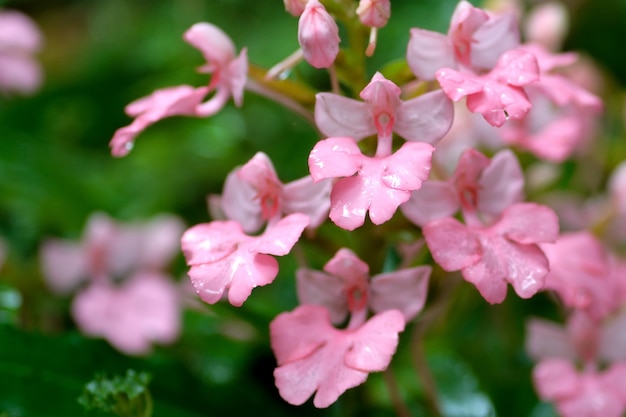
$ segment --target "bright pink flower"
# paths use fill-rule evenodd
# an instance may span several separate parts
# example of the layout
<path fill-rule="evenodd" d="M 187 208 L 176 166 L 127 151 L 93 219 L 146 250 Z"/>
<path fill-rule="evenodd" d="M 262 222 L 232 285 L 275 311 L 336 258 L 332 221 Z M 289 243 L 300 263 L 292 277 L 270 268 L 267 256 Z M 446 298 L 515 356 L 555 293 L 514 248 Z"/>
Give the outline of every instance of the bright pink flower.
<path fill-rule="evenodd" d="M 391 9 L 390 0 L 360 0 L 356 12 L 361 23 L 366 26 L 380 28 L 386 25 L 390 16 Z"/>
<path fill-rule="evenodd" d="M 454 114 L 452 104 L 441 91 L 430 92 L 405 102 L 400 99 L 401 90 L 398 86 L 377 72 L 367 86 L 361 91 L 360 95 L 364 102 L 359 101 L 331 93 L 320 93 L 316 95 L 315 116 L 316 123 L 321 132 L 329 137 L 340 136 L 349 136 L 358 140 L 377 133 L 382 138 L 391 137 L 392 130 L 407 140 L 434 144 L 444 136 L 451 126 Z"/>
<path fill-rule="evenodd" d="M 9 10 L 0 10 L 0 92 L 4 94 L 16 93 L 25 94 L 31 94 L 40 87 L 42 80 L 42 70 L 39 62 L 32 57 L 41 49 L 43 41 L 41 32 L 37 25 L 31 18 L 20 12 Z"/>
<path fill-rule="evenodd" d="M 146 222 L 126 224 L 119 224 L 105 214 L 98 213 L 90 216 L 80 242 L 57 239 L 46 240 L 42 247 L 42 264 L 43 274 L 47 284 L 55 293 L 68 294 L 84 281 L 108 280 L 114 278 L 122 278 L 135 271 L 144 270 L 158 270 L 163 268 L 179 250 L 178 243 L 183 230 L 183 223 L 176 217 L 163 215 Z"/>
<path fill-rule="evenodd" d="M 285 217 L 276 223 L 270 224 L 260 236 L 251 236 L 244 234 L 241 225 L 235 221 L 215 221 L 194 226 L 185 232 L 181 240 L 183 252 L 190 267 L 189 276 L 196 291 L 202 300 L 210 304 L 217 303 L 228 290 L 228 301 L 235 306 L 241 306 L 251 293 L 254 287 L 266 285 L 272 282 L 278 273 L 278 262 L 270 255 L 279 256 L 286 255 L 299 239 L 302 232 L 309 222 L 308 216 L 297 213 Z"/>
<path fill-rule="evenodd" d="M 353 314 L 367 308 L 377 313 L 392 309 L 396 309 L 402 312 L 407 322 L 414 318 L 422 309 L 425 303 L 431 267 L 424 266 L 402 269 L 369 277 L 369 266 L 348 249 L 339 249 L 335 255 L 324 267 L 324 272 L 303 268 L 298 269 L 296 274 L 298 297 L 301 304 L 312 304 L 325 306 L 329 312 L 332 324 L 341 324 L 349 313 Z"/>
<path fill-rule="evenodd" d="M 225 183 L 223 193 L 219 202 L 221 210 L 227 219 L 238 221 L 246 233 L 253 233 L 259 230 L 266 222 L 276 220 L 283 215 L 295 213 L 302 213 L 308 215 L 311 219 L 309 227 L 316 228 L 327 218 L 330 202 L 331 181 L 322 181 L 314 183 L 310 176 L 305 177 L 287 184 L 282 184 L 278 178 L 272 163 L 266 154 L 259 152 L 247 163 L 229 174 Z"/>
<path fill-rule="evenodd" d="M 497 64 L 489 73 L 479 76 L 462 72 L 449 68 L 439 69 L 436 73 L 436 77 L 447 96 L 454 101 L 459 101 L 462 97 L 467 97 L 467 106 L 470 111 L 482 114 L 486 121 L 493 126 L 501 127 L 508 118 L 518 120 L 524 118 L 532 106 L 522 87 L 526 86 L 535 82 L 539 79 L 539 68 L 534 55 L 519 49 L 505 52 L 498 60 Z"/>
<path fill-rule="evenodd" d="M 309 155 L 309 169 L 314 181 L 330 178 L 344 177 L 335 184 L 331 192 L 331 201 L 330 218 L 335 224 L 347 230 L 352 230 L 363 225 L 367 211 L 373 224 L 382 224 L 392 217 L 399 205 L 407 201 L 411 191 L 421 188 L 422 182 L 429 176 L 431 157 L 434 149 L 430 144 L 408 142 L 392 155 L 387 157 L 369 157 L 362 154 L 354 139 L 347 137 L 337 137 L 319 141 Z"/>
<path fill-rule="evenodd" d="M 596 319 L 600 319 L 618 308 L 621 303 L 619 291 L 619 278 L 612 273 L 610 260 L 606 251 L 601 242 L 590 233 L 585 231 L 581 232 L 563 234 L 554 243 L 541 246 L 550 263 L 550 272 L 546 277 L 545 288 L 555 291 L 564 304 L 570 308 L 583 310 Z"/>
<path fill-rule="evenodd" d="M 533 371 L 533 381 L 541 399 L 554 402 L 559 413 L 564 417 L 621 417 L 626 410 L 626 363 L 618 363 L 601 372 L 589 371 L 580 373 L 567 361 L 556 359 L 541 362 Z"/>
<path fill-rule="evenodd" d="M 420 189 L 413 192 L 409 201 L 402 205 L 401 209 L 405 216 L 414 223 L 421 226 L 434 219 L 452 216 L 460 209 L 467 215 L 476 213 L 487 222 L 496 218 L 509 206 L 522 200 L 524 181 L 522 170 L 514 154 L 509 150 L 500 151 L 490 160 L 478 151 L 470 148 L 461 155 L 456 170 L 448 181 L 426 181 Z"/>
<path fill-rule="evenodd" d="M 72 314 L 79 328 L 87 335 L 104 338 L 116 348 L 125 353 L 134 355 L 148 353 L 153 343 L 171 344 L 177 337 L 180 331 L 180 311 L 178 289 L 166 278 L 156 273 L 140 273 L 133 276 L 121 286 L 116 286 L 104 281 L 94 283 L 78 294 L 73 301 Z"/>
<path fill-rule="evenodd" d="M 282 313 L 273 320 L 270 325 L 271 344 L 278 363 L 274 373 L 276 384 L 282 397 L 291 404 L 296 405 L 302 404 L 315 393 L 313 404 L 319 408 L 325 408 L 334 403 L 343 392 L 365 382 L 369 372 L 383 371 L 387 368 L 397 347 L 399 334 L 404 328 L 405 324 L 401 313 L 395 310 L 384 311 L 371 318 L 359 328 L 340 330 L 331 326 L 328 312 L 323 306 L 303 305 L 288 313 Z"/>
<path fill-rule="evenodd" d="M 231 96 L 237 106 L 241 106 L 248 68 L 247 53 L 245 47 L 237 57 L 235 48 L 232 42 L 225 33 L 215 26 L 208 23 L 197 23 L 185 32 L 184 39 L 201 52 L 207 63 L 199 69 L 199 72 L 213 74 L 210 83 L 207 87 L 196 88 L 186 85 L 165 88 L 154 91 L 151 95 L 140 99 L 128 105 L 125 110 L 128 115 L 136 118 L 131 124 L 116 131 L 110 143 L 113 156 L 121 157 L 127 155 L 132 148 L 136 136 L 152 124 L 164 118 L 179 115 L 201 117 L 211 116 L 219 111 Z M 208 100 L 204 101 L 207 95 L 214 91 L 214 94 Z"/>
<path fill-rule="evenodd" d="M 339 45 L 340 41 L 338 27 L 335 21 L 328 13 L 323 5 L 317 0 L 309 0 L 299 20 L 298 29 L 298 40 L 303 52 L 305 60 L 311 65 L 316 68 L 328 68 L 333 64 L 339 51 Z"/>
<path fill-rule="evenodd" d="M 529 298 L 543 288 L 545 277 L 549 270 L 547 258 L 537 244 L 554 241 L 558 235 L 558 220 L 555 213 L 547 207 L 531 203 L 518 203 L 508 207 L 497 221 L 486 227 L 467 227 L 451 217 L 433 220 L 424 226 L 423 231 L 427 244 L 436 262 L 446 271 L 461 270 L 464 279 L 475 285 L 485 300 L 492 304 L 501 302 L 506 298 L 507 282 L 511 284 L 520 297 Z"/>
<path fill-rule="evenodd" d="M 129 104 L 125 110 L 128 115 L 135 118 L 131 124 L 121 128 L 116 131 L 110 143 L 112 155 L 118 157 L 126 156 L 133 148 L 135 138 L 149 126 L 164 118 L 178 115 L 191 116 L 198 116 L 197 108 L 209 91 L 208 87 L 195 88 L 185 85 L 172 87 L 156 90 L 149 96 L 137 100 Z"/>
<path fill-rule="evenodd" d="M 452 17 L 447 35 L 422 29 L 411 29 L 411 35 L 407 51 L 407 61 L 413 73 L 419 78 L 426 80 L 433 80 L 437 71 L 442 68 L 449 68 L 467 70 L 473 73 L 491 69 L 503 53 L 516 47 L 519 43 L 519 34 L 515 14 L 507 13 L 497 16 L 492 16 L 483 10 L 473 7 L 468 1 L 461 1 L 457 6 Z"/>

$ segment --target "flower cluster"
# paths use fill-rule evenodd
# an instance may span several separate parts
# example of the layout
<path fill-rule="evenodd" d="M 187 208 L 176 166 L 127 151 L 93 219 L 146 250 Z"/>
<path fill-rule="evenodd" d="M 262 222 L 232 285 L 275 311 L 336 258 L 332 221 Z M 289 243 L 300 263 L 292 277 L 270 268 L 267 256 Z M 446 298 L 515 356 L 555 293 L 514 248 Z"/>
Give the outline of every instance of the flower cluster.
<path fill-rule="evenodd" d="M 556 31 L 545 39 L 528 23 L 529 42 L 523 44 L 516 11 L 490 12 L 461 0 L 453 13 L 447 34 L 416 28 L 410 30 L 405 65 L 412 75 L 381 71 L 359 79 L 365 57 L 375 54 L 376 32 L 387 24 L 391 11 L 390 1 L 329 2 L 321 0 L 284 0 L 286 11 L 299 18 L 297 37 L 300 49 L 261 75 L 249 73 L 245 47 L 238 56 L 232 41 L 220 29 L 209 23 L 194 24 L 183 38 L 202 53 L 207 63 L 199 70 L 212 75 L 207 87 L 179 86 L 160 90 L 127 106 L 126 112 L 136 120 L 116 132 L 111 142 L 113 156 L 125 156 L 139 131 L 162 118 L 177 115 L 208 117 L 218 112 L 231 97 L 239 107 L 245 89 L 271 98 L 313 121 L 321 136 L 308 154 L 308 176 L 285 184 L 281 181 L 268 155 L 261 151 L 228 175 L 221 195 L 208 198 L 213 221 L 189 228 L 180 239 L 192 284 L 200 298 L 210 305 L 226 298 L 233 306 L 242 307 L 255 287 L 271 284 L 280 273 L 276 256 L 287 256 L 297 244 L 315 245 L 316 231 L 328 220 L 345 231 L 380 230 L 385 245 L 401 252 L 400 243 L 385 235 L 386 227 L 402 227 L 419 242 L 422 237 L 442 277 L 457 270 L 489 304 L 504 302 L 509 283 L 520 298 L 528 298 L 540 291 L 556 291 L 572 313 L 566 332 L 541 324 L 531 325 L 531 356 L 544 360 L 554 353 L 562 358 L 541 363 L 533 376 L 541 398 L 556 402 L 562 415 L 620 416 L 626 408 L 626 366 L 623 339 L 604 341 L 601 326 L 622 326 L 625 288 L 618 261 L 608 259 L 589 234 L 559 235 L 559 217 L 549 206 L 525 200 L 525 175 L 516 153 L 529 153 L 536 159 L 560 163 L 590 141 L 603 102 L 563 69 L 577 63 L 577 54 L 552 52 L 562 33 Z M 399 333 L 425 306 L 432 267 L 409 251 L 401 264 L 371 278 L 365 255 L 342 246 L 320 271 L 302 265 L 295 274 L 300 307 L 278 315 L 270 324 L 271 345 L 277 360 L 275 383 L 283 399 L 298 406 L 312 396 L 315 407 L 328 407 L 345 391 L 364 382 L 370 372 L 386 370 L 398 345 Z M 332 91 L 317 91 L 313 105 L 288 94 L 289 69 L 304 60 L 314 68 L 327 69 Z M 352 36 L 370 33 L 365 51 L 349 49 L 364 42 L 343 43 L 339 36 L 341 24 L 358 31 L 345 31 Z M 569 361 L 580 360 L 584 369 L 579 373 Z M 547 11 L 543 18 L 552 19 L 557 12 Z"/>

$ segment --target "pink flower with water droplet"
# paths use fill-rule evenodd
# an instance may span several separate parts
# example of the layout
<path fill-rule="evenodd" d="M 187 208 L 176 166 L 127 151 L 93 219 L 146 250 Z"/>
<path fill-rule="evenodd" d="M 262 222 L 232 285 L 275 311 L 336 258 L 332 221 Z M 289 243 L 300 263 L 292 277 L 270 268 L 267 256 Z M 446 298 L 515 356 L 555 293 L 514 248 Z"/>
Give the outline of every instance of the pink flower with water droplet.
<path fill-rule="evenodd" d="M 283 215 L 295 213 L 302 213 L 310 216 L 309 228 L 317 228 L 327 217 L 330 204 L 330 194 L 331 184 L 329 180 L 315 183 L 310 176 L 285 184 L 279 180 L 271 161 L 266 154 L 259 152 L 249 162 L 230 173 L 225 182 L 223 193 L 219 201 L 220 208 L 227 219 L 238 221 L 246 233 L 255 233 L 268 221 L 275 221 Z"/>
<path fill-rule="evenodd" d="M 242 104 L 243 94 L 248 69 L 247 52 L 245 47 L 237 57 L 234 45 L 225 33 L 215 26 L 208 23 L 197 23 L 185 32 L 184 39 L 201 52 L 207 63 L 199 69 L 199 72 L 213 74 L 209 86 L 197 88 L 185 85 L 165 88 L 157 90 L 150 95 L 140 99 L 128 105 L 125 110 L 128 115 L 136 118 L 131 124 L 116 131 L 110 143 L 113 156 L 121 157 L 127 155 L 133 147 L 135 137 L 152 124 L 164 118 L 179 115 L 201 117 L 207 117 L 219 112 L 231 96 L 238 107 Z M 210 92 L 215 92 L 209 99 L 205 100 Z"/>
<path fill-rule="evenodd" d="M 487 74 L 478 76 L 448 68 L 439 69 L 436 73 L 436 77 L 446 95 L 454 101 L 459 101 L 462 97 L 467 97 L 467 108 L 472 112 L 482 114 L 486 121 L 493 126 L 500 127 L 510 118 L 516 120 L 523 119 L 530 110 L 532 106 L 523 88 L 521 88 L 539 80 L 539 69 L 536 59 L 532 54 L 519 49 L 505 52 L 499 59 L 495 67 Z"/>
<path fill-rule="evenodd" d="M 338 54 L 340 40 L 338 27 L 336 23 L 326 10 L 324 6 L 317 0 L 309 0 L 303 12 L 300 17 L 298 25 L 298 40 L 303 52 L 304 58 L 309 64 L 316 68 L 328 68 L 333 64 Z"/>
<path fill-rule="evenodd" d="M 347 230 L 352 230 L 363 225 L 367 211 L 373 224 L 382 224 L 392 217 L 399 205 L 407 201 L 411 191 L 421 188 L 422 183 L 429 175 L 431 159 L 434 148 L 430 144 L 408 142 L 392 155 L 385 157 L 369 157 L 362 154 L 354 139 L 347 137 L 337 137 L 319 141 L 309 155 L 309 170 L 315 182 L 328 178 L 336 178 L 345 177 L 335 183 L 331 192 L 330 218 L 337 225 Z"/>
<path fill-rule="evenodd" d="M 72 305 L 72 314 L 79 328 L 87 335 L 104 338 L 116 348 L 125 354 L 137 355 L 149 353 L 153 343 L 166 344 L 173 342 L 180 334 L 180 306 L 178 290 L 168 278 L 155 273 L 140 272 L 118 287 L 107 282 L 97 282 L 77 294 Z"/>
<path fill-rule="evenodd" d="M 377 134 L 382 138 L 390 138 L 393 131 L 407 140 L 435 144 L 448 132 L 454 117 L 453 106 L 449 99 L 440 91 L 434 91 L 406 101 L 400 99 L 401 90 L 398 86 L 377 72 L 367 86 L 361 91 L 360 96 L 364 101 L 359 101 L 331 93 L 320 93 L 316 95 L 315 116 L 316 124 L 322 133 L 329 137 L 338 136 L 349 136 L 359 140 L 371 135 Z"/>
<path fill-rule="evenodd" d="M 299 239 L 304 229 L 310 223 L 307 215 L 296 213 L 285 217 L 276 223 L 270 224 L 260 236 L 250 236 L 244 233 L 240 224 L 235 221 L 215 221 L 194 226 L 185 232 L 181 240 L 182 249 L 190 269 L 188 274 L 195 289 L 202 300 L 210 304 L 218 302 L 227 291 L 229 303 L 235 306 L 241 306 L 249 296 L 253 288 L 269 284 L 274 280 L 278 272 L 278 264 L 274 256 L 285 256 Z"/>
<path fill-rule="evenodd" d="M 407 322 L 414 318 L 422 309 L 425 303 L 431 267 L 423 266 L 401 269 L 396 271 L 374 275 L 370 280 L 369 266 L 348 249 L 343 248 L 339 250 L 331 260 L 323 268 L 324 272 L 301 267 L 296 273 L 298 297 L 301 304 L 312 304 L 325 306 L 329 312 L 332 323 L 339 324 L 343 322 L 349 313 L 354 314 L 365 309 L 369 309 L 377 313 L 393 309 L 401 311 Z"/>
<path fill-rule="evenodd" d="M 375 315 L 358 328 L 340 330 L 333 327 L 327 310 L 323 306 L 303 305 L 291 312 L 279 314 L 270 324 L 271 345 L 279 365 L 274 372 L 276 385 L 282 398 L 294 405 L 301 405 L 314 394 L 313 404 L 319 408 L 325 408 L 334 403 L 343 392 L 364 382 L 370 372 L 384 371 L 388 366 L 397 347 L 399 332 L 404 330 L 405 325 L 403 315 L 398 310 L 389 310 Z"/>
<path fill-rule="evenodd" d="M 35 22 L 28 16 L 20 12 L 12 10 L 0 10 L 0 92 L 7 95 L 11 93 L 31 94 L 40 88 L 43 76 L 41 66 L 34 56 L 41 49 L 43 42 L 41 31 Z"/>
<path fill-rule="evenodd" d="M 430 180 L 425 182 L 420 189 L 413 192 L 410 199 L 400 207 L 406 217 L 418 226 L 422 226 L 434 219 L 452 216 L 460 209 L 465 213 L 470 214 L 476 213 L 488 223 L 498 217 L 507 207 L 522 200 L 524 183 L 523 173 L 516 157 L 509 149 L 498 152 L 491 160 L 471 147 L 461 155 L 456 169 L 451 178 L 445 181 Z"/>
<path fill-rule="evenodd" d="M 495 222 L 487 226 L 467 226 L 450 217 L 434 220 L 422 227 L 425 239 L 435 261 L 446 271 L 460 270 L 465 280 L 475 285 L 485 300 L 492 304 L 501 302 L 506 298 L 507 282 L 511 284 L 518 295 L 523 298 L 531 297 L 544 286 L 545 277 L 549 270 L 548 260 L 537 244 L 547 242 L 553 242 L 558 237 L 558 220 L 556 214 L 547 207 L 531 203 L 519 203 L 509 206 Z"/>
<path fill-rule="evenodd" d="M 481 9 L 474 7 L 467 1 L 460 1 L 453 14 L 447 35 L 423 29 L 411 29 L 407 52 L 407 61 L 413 73 L 419 78 L 426 80 L 433 80 L 437 71 L 442 68 L 450 68 L 477 73 L 493 68 L 500 56 L 507 51 L 516 47 L 519 43 L 519 33 L 514 13 L 507 13 L 500 15 L 491 15 Z"/>

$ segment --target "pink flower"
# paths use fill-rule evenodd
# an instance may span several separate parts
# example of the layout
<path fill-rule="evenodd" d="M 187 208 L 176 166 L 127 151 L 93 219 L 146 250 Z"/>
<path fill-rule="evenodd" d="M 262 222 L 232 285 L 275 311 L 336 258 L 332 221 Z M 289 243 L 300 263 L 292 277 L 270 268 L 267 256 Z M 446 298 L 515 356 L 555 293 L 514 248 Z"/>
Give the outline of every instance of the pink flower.
<path fill-rule="evenodd" d="M 393 131 L 407 140 L 434 144 L 444 136 L 451 126 L 453 118 L 453 105 L 442 92 L 436 91 L 424 94 L 416 98 L 406 101 L 400 99 L 401 90 L 398 86 L 377 72 L 367 86 L 361 91 L 360 96 L 365 102 L 362 102 L 331 93 L 320 93 L 316 95 L 315 116 L 316 123 L 321 132 L 330 137 L 337 136 L 349 136 L 359 140 L 376 133 L 382 138 L 390 138 Z"/>
<path fill-rule="evenodd" d="M 299 239 L 302 232 L 309 222 L 308 216 L 297 213 L 285 217 L 276 223 L 268 225 L 267 229 L 260 236 L 249 236 L 243 233 L 241 225 L 235 221 L 215 221 L 194 226 L 185 232 L 181 240 L 182 248 L 190 268 L 189 275 L 196 291 L 202 300 L 210 304 L 217 303 L 228 290 L 228 301 L 235 306 L 241 306 L 251 293 L 253 287 L 266 285 L 272 282 L 278 273 L 278 262 L 270 255 L 279 256 L 286 255 Z"/>
<path fill-rule="evenodd" d="M 480 72 L 491 69 L 501 55 L 519 44 L 519 34 L 514 13 L 508 13 L 493 17 L 483 10 L 473 7 L 468 1 L 461 1 L 457 6 L 452 17 L 447 35 L 422 29 L 411 29 L 411 35 L 407 51 L 407 61 L 413 73 L 419 78 L 426 80 L 433 80 L 437 71 L 442 68 L 450 68 L 473 72 Z"/>
<path fill-rule="evenodd" d="M 614 364 L 602 372 L 594 371 L 578 372 L 569 362 L 559 359 L 542 361 L 533 371 L 533 381 L 541 399 L 554 402 L 559 413 L 564 417 L 621 417 L 626 410 L 626 363 L 620 363 Z"/>
<path fill-rule="evenodd" d="M 340 41 L 337 24 L 318 0 L 309 0 L 306 5 L 304 10 L 300 17 L 298 25 L 298 40 L 301 47 L 305 60 L 311 65 L 316 68 L 328 68 L 333 64 L 339 51 L 339 45 Z"/>
<path fill-rule="evenodd" d="M 355 314 L 364 309 L 368 308 L 377 313 L 392 309 L 396 309 L 402 312 L 407 322 L 414 318 L 422 309 L 425 303 L 431 266 L 424 266 L 402 269 L 369 277 L 369 266 L 361 260 L 351 250 L 342 248 L 335 255 L 324 267 L 324 272 L 303 268 L 298 269 L 296 274 L 298 297 L 301 304 L 310 304 L 321 305 L 327 308 L 332 323 L 339 324 L 344 321 L 348 313 Z"/>
<path fill-rule="evenodd" d="M 356 12 L 359 17 L 360 22 L 365 26 L 379 28 L 384 27 L 387 23 L 390 16 L 390 0 L 360 0 Z"/>
<path fill-rule="evenodd" d="M 225 183 L 223 193 L 219 202 L 220 207 L 226 218 L 238 221 L 246 233 L 253 233 L 259 230 L 266 222 L 276 220 L 283 215 L 295 213 L 302 213 L 308 215 L 310 219 L 309 228 L 316 228 L 327 218 L 330 202 L 330 181 L 321 181 L 315 184 L 310 176 L 305 177 L 287 184 L 282 184 L 278 178 L 272 163 L 266 154 L 259 152 L 247 163 L 229 174 Z"/>
<path fill-rule="evenodd" d="M 550 263 L 550 271 L 546 278 L 545 289 L 554 290 L 565 305 L 570 308 L 583 310 L 596 319 L 600 319 L 612 312 L 620 306 L 621 302 L 619 291 L 621 277 L 615 276 L 612 272 L 610 260 L 606 251 L 600 241 L 587 231 L 563 234 L 552 244 L 545 244 L 541 246 Z"/>
<path fill-rule="evenodd" d="M 430 144 L 408 142 L 392 155 L 387 157 L 368 157 L 362 154 L 353 138 L 346 137 L 337 137 L 319 141 L 309 155 L 309 168 L 314 181 L 330 178 L 344 177 L 335 184 L 331 192 L 330 218 L 335 224 L 347 230 L 352 230 L 364 224 L 366 211 L 374 224 L 382 224 L 392 217 L 399 205 L 407 201 L 412 191 L 420 188 L 424 180 L 428 177 L 433 148 Z"/>
<path fill-rule="evenodd" d="M 452 216 L 460 209 L 467 215 L 477 214 L 488 222 L 498 217 L 507 207 L 522 200 L 524 181 L 522 170 L 514 154 L 508 150 L 500 151 L 490 160 L 478 151 L 470 148 L 464 152 L 461 156 L 454 174 L 446 181 L 438 181 L 430 180 L 425 182 L 420 189 L 413 192 L 410 199 L 400 207 L 407 218 L 417 225 L 422 226 L 434 219 Z"/>
<path fill-rule="evenodd" d="M 56 239 L 49 239 L 42 245 L 42 271 L 47 284 L 55 293 L 68 294 L 85 280 L 98 281 L 124 277 L 138 270 L 158 270 L 163 268 L 178 251 L 178 243 L 183 230 L 182 222 L 176 217 L 164 215 L 145 222 L 124 225 L 115 222 L 105 214 L 97 213 L 89 217 L 81 242 Z"/>
<path fill-rule="evenodd" d="M 241 106 L 248 68 L 247 53 L 245 49 L 236 57 L 234 45 L 228 36 L 217 27 L 208 23 L 197 23 L 185 32 L 184 39 L 191 45 L 201 51 L 207 63 L 200 68 L 200 72 L 212 74 L 210 84 L 205 87 L 196 88 L 186 85 L 165 88 L 154 91 L 151 95 L 140 99 L 128 105 L 125 110 L 128 115 L 136 118 L 131 124 L 116 131 L 110 143 L 113 156 L 121 157 L 127 155 L 133 147 L 135 137 L 150 125 L 164 118 L 179 115 L 201 117 L 211 116 L 219 111 L 231 96 L 237 106 Z M 214 92 L 211 98 L 205 101 L 206 95 Z"/>
<path fill-rule="evenodd" d="M 116 131 L 110 143 L 112 155 L 118 157 L 126 156 L 133 149 L 135 137 L 152 124 L 164 118 L 178 115 L 191 116 L 198 116 L 197 108 L 209 91 L 208 87 L 195 88 L 185 85 L 172 87 L 156 90 L 149 96 L 137 100 L 129 104 L 125 110 L 128 115 L 135 118 L 131 124 L 121 128 Z"/>
<path fill-rule="evenodd" d="M 9 10 L 0 10 L 0 92 L 7 95 L 11 93 L 31 94 L 40 88 L 42 81 L 42 70 L 39 62 L 32 57 L 41 49 L 43 41 L 41 32 L 37 25 L 31 18 L 20 12 Z"/>
<path fill-rule="evenodd" d="M 308 0 L 283 0 L 286 11 L 293 15 L 297 17 L 301 15 L 304 11 L 307 3 L 308 3 Z"/>
<path fill-rule="evenodd" d="M 459 101 L 462 97 L 467 97 L 467 106 L 470 111 L 482 114 L 486 121 L 493 126 L 501 127 L 508 118 L 518 120 L 524 118 L 532 106 L 522 87 L 537 81 L 539 77 L 539 69 L 535 57 L 529 53 L 518 49 L 506 52 L 499 58 L 495 67 L 487 74 L 479 76 L 462 72 L 449 68 L 439 69 L 436 73 L 436 77 L 447 96 L 454 101 Z"/>
<path fill-rule="evenodd" d="M 276 317 L 270 325 L 271 344 L 278 363 L 274 373 L 276 385 L 282 397 L 291 404 L 296 405 L 302 404 L 315 393 L 313 404 L 319 408 L 324 408 L 334 403 L 343 392 L 365 382 L 369 372 L 383 371 L 387 368 L 398 345 L 398 333 L 404 330 L 404 320 L 401 313 L 395 310 L 384 311 L 371 318 L 359 328 L 340 330 L 331 326 L 328 312 L 323 306 L 303 305 L 288 313 L 283 313 Z"/>
<path fill-rule="evenodd" d="M 446 271 L 461 270 L 464 279 L 475 285 L 485 300 L 492 304 L 501 302 L 506 298 L 507 283 L 512 284 L 517 294 L 523 298 L 529 298 L 543 288 L 545 277 L 549 270 L 547 258 L 537 244 L 554 241 L 558 235 L 558 220 L 555 213 L 547 207 L 531 203 L 517 203 L 507 208 L 496 222 L 486 227 L 477 226 L 469 227 L 450 217 L 434 220 L 424 226 L 423 231 L 427 244 L 436 262 Z"/>
<path fill-rule="evenodd" d="M 168 279 L 158 274 L 141 272 L 133 276 L 121 286 L 115 286 L 103 281 L 89 286 L 75 297 L 72 307 L 72 314 L 81 331 L 90 336 L 103 337 L 122 352 L 133 355 L 149 353 L 152 343 L 171 343 L 177 338 L 180 331 L 180 309 L 177 289 Z"/>

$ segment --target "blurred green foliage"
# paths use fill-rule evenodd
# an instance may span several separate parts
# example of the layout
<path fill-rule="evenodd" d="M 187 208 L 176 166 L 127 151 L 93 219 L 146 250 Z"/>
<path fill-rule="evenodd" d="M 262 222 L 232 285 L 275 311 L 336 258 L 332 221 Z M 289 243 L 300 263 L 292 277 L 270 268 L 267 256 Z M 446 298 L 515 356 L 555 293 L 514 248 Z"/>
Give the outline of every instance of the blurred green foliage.
<path fill-rule="evenodd" d="M 314 410 L 310 404 L 297 408 L 284 404 L 273 385 L 272 371 L 275 365 L 268 343 L 268 323 L 276 314 L 296 306 L 293 282 L 294 260 L 281 259 L 281 272 L 272 288 L 260 288 L 242 309 L 219 306 L 186 312 L 183 336 L 173 347 L 160 348 L 147 358 L 128 358 L 116 352 L 103 341 L 84 338 L 77 332 L 68 315 L 69 300 L 54 298 L 42 284 L 38 254 L 40 243 L 47 237 L 78 238 L 90 212 L 104 211 L 121 220 L 142 219 L 164 211 L 181 215 L 189 225 L 207 221 L 206 195 L 220 192 L 225 175 L 261 149 L 271 157 L 283 182 L 307 175 L 307 155 L 319 137 L 306 121 L 263 98 L 246 95 L 244 108 L 237 109 L 231 104 L 211 119 L 175 118 L 163 120 L 140 135 L 133 152 L 125 159 L 113 159 L 107 146 L 114 130 L 131 122 L 123 113 L 125 104 L 158 88 L 180 84 L 203 85 L 207 78 L 194 72 L 202 63 L 200 53 L 182 41 L 182 33 L 196 21 L 207 20 L 225 29 L 239 48 L 247 45 L 251 62 L 267 68 L 297 49 L 297 20 L 283 11 L 281 0 L 93 0 L 5 1 L 0 4 L 26 11 L 41 25 L 47 44 L 40 56 L 47 76 L 42 91 L 32 97 L 0 98 L 0 235 L 9 242 L 9 258 L 0 273 L 0 417 L 34 416 L 61 417 L 85 415 L 76 400 L 95 373 L 122 374 L 130 368 L 153 375 L 150 388 L 154 402 L 154 416 L 260 415 L 356 415 L 383 416 L 395 414 L 393 395 L 383 374 L 371 374 L 369 384 L 348 393 L 327 410 Z M 539 404 L 530 383 L 531 364 L 523 349 L 523 319 L 532 313 L 553 318 L 558 314 L 544 295 L 524 301 L 511 297 L 501 306 L 488 306 L 469 285 L 457 290 L 447 312 L 434 320 L 427 330 L 426 355 L 440 390 L 439 396 L 445 416 L 551 416 L 551 408 Z M 569 49 L 582 49 L 599 60 L 617 91 L 612 99 L 619 102 L 626 71 L 620 42 L 626 38 L 626 1 L 575 1 Z M 445 31 L 457 0 L 392 0 L 393 11 L 389 26 L 380 31 L 380 46 L 367 66 L 370 74 L 391 60 L 403 59 L 410 26 Z M 420 375 L 415 373 L 412 337 L 421 332 L 419 323 L 402 334 L 402 344 L 389 372 L 400 387 L 398 392 L 412 416 L 428 416 Z M 329 233 L 340 242 L 369 244 L 327 228 L 319 234 Z M 324 83 L 324 73 L 301 67 L 302 75 Z M 324 264 L 328 254 L 309 253 L 312 263 Z M 179 276 L 186 272 L 180 256 L 172 272 Z"/>

